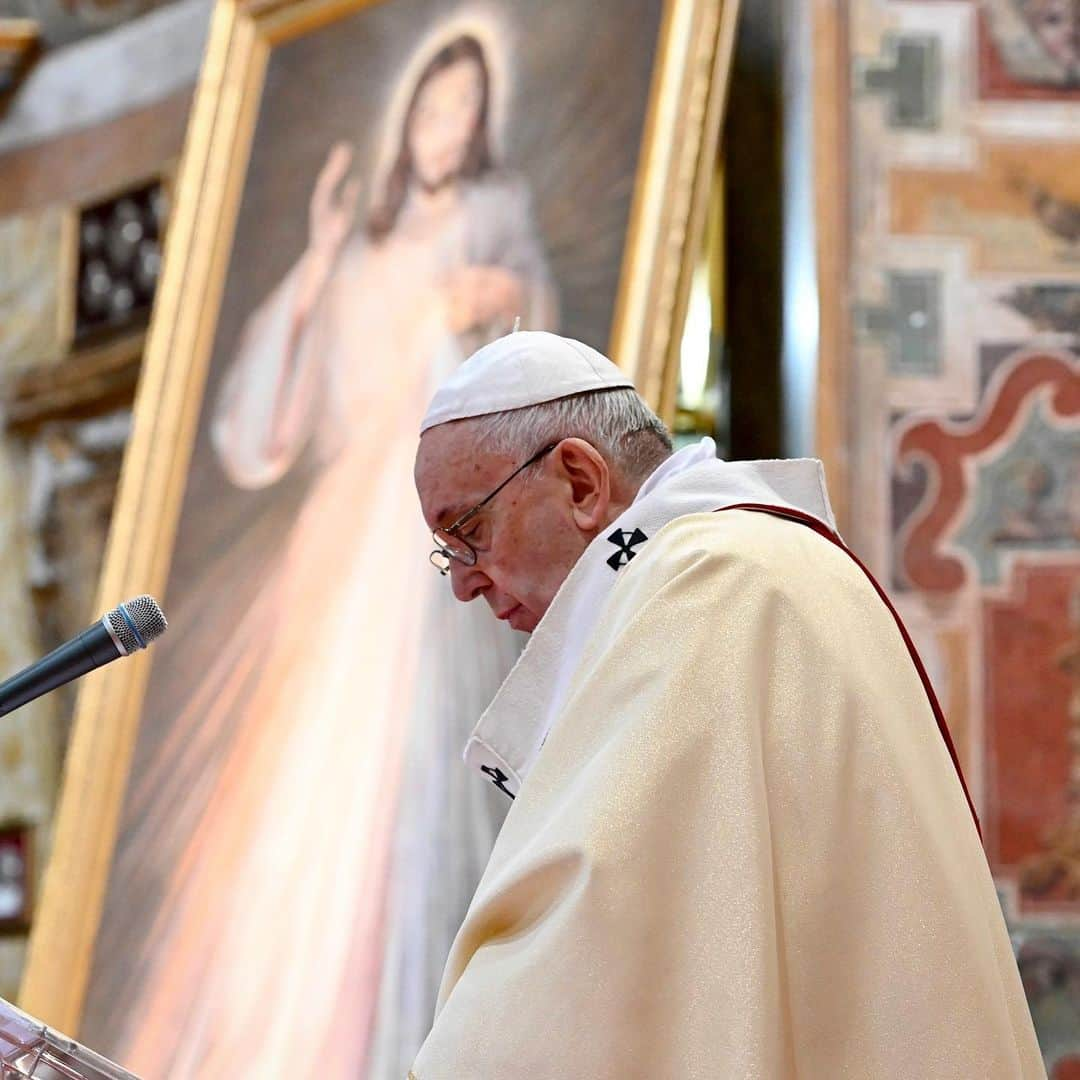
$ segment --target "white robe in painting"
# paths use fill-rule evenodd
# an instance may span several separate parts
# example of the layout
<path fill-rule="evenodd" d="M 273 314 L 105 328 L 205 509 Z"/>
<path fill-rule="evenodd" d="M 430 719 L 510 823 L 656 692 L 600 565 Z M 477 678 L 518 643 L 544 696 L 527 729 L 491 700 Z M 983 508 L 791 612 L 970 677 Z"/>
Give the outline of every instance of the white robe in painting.
<path fill-rule="evenodd" d="M 448 331 L 439 292 L 448 272 L 467 265 L 506 267 L 521 276 L 528 299 L 522 325 L 548 329 L 556 320 L 553 292 L 523 183 L 496 174 L 467 185 L 453 209 L 430 218 L 408 201 L 389 236 L 375 244 L 358 234 L 348 242 L 307 324 L 297 326 L 295 269 L 251 317 L 222 388 L 211 437 L 226 473 L 240 487 L 272 485 L 312 443 L 322 463 L 282 548 L 280 562 L 221 660 L 231 670 L 204 674 L 210 684 L 255 664 L 257 686 L 228 722 L 236 734 L 209 809 L 195 830 L 156 927 L 159 945 L 124 1059 L 142 1075 L 209 1079 L 242 1074 L 270 1079 L 298 1075 L 297 1047 L 322 1078 L 400 1077 L 430 1024 L 439 972 L 505 812 L 498 796 L 466 783 L 453 750 L 489 701 L 520 649 L 518 637 L 477 609 L 458 604 L 427 559 L 432 544 L 418 511 L 412 477 L 417 428 L 433 388 L 474 346 Z M 500 323 L 476 333 L 478 341 L 510 329 Z M 184 1015 L 182 1046 L 171 1034 Z M 230 708 L 225 693 L 206 708 Z"/>
<path fill-rule="evenodd" d="M 676 454 L 648 483 L 635 503 L 584 552 L 469 742 L 466 759 L 498 778 L 515 800 L 447 964 L 436 1022 L 409 1075 L 417 1080 L 732 1078 L 1033 1080 L 1045 1074 L 1003 918 L 975 823 L 922 672 L 887 604 L 835 536 L 819 462 L 721 463 L 706 445 Z"/>

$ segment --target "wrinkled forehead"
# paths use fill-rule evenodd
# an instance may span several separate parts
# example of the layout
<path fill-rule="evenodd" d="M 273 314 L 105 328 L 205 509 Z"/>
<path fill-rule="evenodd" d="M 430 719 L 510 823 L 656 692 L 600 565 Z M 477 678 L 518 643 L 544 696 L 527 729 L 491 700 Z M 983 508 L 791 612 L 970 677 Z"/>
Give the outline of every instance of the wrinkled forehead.
<path fill-rule="evenodd" d="M 479 445 L 467 422 L 440 424 L 421 435 L 414 468 L 414 477 L 425 518 L 433 525 L 445 525 L 460 516 L 488 494 L 513 466 L 512 460 L 504 455 L 485 452 Z"/>
<path fill-rule="evenodd" d="M 421 435 L 417 451 L 414 469 L 417 484 L 434 481 L 445 476 L 454 475 L 471 465 L 475 466 L 483 455 L 479 453 L 475 438 L 466 423 L 457 422 L 438 425 L 429 429 Z"/>

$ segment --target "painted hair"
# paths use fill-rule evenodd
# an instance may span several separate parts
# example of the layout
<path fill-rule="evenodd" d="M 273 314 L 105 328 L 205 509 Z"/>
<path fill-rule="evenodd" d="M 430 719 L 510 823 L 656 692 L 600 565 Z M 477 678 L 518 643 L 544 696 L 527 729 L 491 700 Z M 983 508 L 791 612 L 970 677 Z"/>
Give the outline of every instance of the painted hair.
<path fill-rule="evenodd" d="M 488 126 L 490 95 L 490 72 L 482 46 L 473 35 L 463 34 L 444 45 L 424 67 L 412 92 L 401 129 L 398 151 L 386 178 L 382 200 L 371 212 L 367 221 L 367 231 L 372 240 L 380 241 L 393 229 L 406 198 L 414 169 L 409 140 L 411 123 L 422 90 L 435 75 L 464 60 L 471 60 L 477 64 L 481 77 L 481 103 L 474 129 L 470 136 L 459 175 L 468 178 L 475 178 L 490 170 L 493 164 L 488 137 Z"/>

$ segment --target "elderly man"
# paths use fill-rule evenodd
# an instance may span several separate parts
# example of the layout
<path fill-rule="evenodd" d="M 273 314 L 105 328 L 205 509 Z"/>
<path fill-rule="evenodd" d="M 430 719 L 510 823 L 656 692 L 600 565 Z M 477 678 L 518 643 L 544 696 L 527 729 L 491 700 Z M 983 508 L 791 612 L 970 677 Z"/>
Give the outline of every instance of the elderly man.
<path fill-rule="evenodd" d="M 885 597 L 837 537 L 818 461 L 722 463 L 710 440 L 673 454 L 668 434 L 613 363 L 581 343 L 542 333 L 517 333 L 481 349 L 436 393 L 425 420 L 414 472 L 422 507 L 438 546 L 432 554 L 460 601 L 486 600 L 494 616 L 532 634 L 529 646 L 471 736 L 465 759 L 515 801 L 448 961 L 434 1026 L 413 1067 L 414 1080 L 617 1078 L 1025 1078 L 1046 1076 L 969 800 L 934 694 L 907 635 Z"/>

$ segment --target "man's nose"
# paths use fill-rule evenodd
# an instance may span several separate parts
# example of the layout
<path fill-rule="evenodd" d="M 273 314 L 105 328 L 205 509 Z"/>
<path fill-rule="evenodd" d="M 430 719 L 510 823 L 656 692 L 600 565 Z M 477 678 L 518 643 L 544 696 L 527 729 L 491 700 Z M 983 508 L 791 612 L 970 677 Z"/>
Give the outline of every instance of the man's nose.
<path fill-rule="evenodd" d="M 462 602 L 468 602 L 477 598 L 491 583 L 486 574 L 475 566 L 469 566 L 456 559 L 450 559 L 450 566 L 451 585 L 455 598 Z"/>

